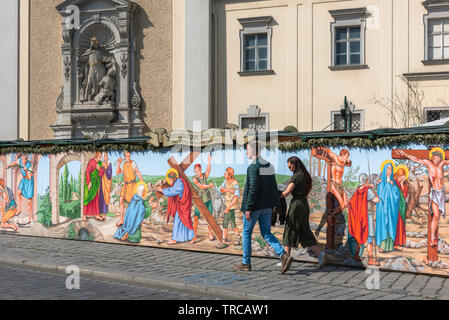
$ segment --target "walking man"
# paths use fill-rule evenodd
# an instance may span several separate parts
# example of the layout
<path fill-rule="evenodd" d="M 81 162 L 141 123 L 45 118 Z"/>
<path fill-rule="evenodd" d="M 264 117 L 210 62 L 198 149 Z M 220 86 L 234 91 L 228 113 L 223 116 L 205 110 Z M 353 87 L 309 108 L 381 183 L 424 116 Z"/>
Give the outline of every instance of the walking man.
<path fill-rule="evenodd" d="M 248 168 L 241 211 L 245 213 L 243 229 L 243 260 L 241 264 L 234 265 L 234 270 L 243 271 L 251 271 L 252 235 L 256 222 L 259 222 L 259 226 L 262 237 L 270 244 L 280 258 L 282 263 L 281 273 L 285 273 L 291 265 L 293 259 L 285 251 L 283 247 L 275 236 L 271 232 L 271 217 L 273 207 L 280 206 L 280 200 L 275 175 L 274 167 L 268 162 L 260 157 L 261 148 L 259 143 L 253 141 L 247 145 L 247 153 L 248 159 L 253 161 Z"/>

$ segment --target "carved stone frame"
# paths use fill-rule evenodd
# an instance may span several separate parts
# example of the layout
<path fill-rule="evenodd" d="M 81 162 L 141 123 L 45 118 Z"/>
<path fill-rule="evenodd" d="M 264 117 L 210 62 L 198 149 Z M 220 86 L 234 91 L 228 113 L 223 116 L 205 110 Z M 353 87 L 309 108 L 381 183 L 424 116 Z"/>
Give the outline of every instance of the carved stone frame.
<path fill-rule="evenodd" d="M 247 114 L 239 114 L 239 126 L 240 130 L 246 129 L 243 126 L 244 119 L 264 119 L 265 123 L 265 128 L 262 130 L 269 131 L 270 125 L 269 117 L 269 113 L 265 113 L 261 112 L 261 110 L 258 106 L 252 105 L 254 106 L 250 106 L 247 110 Z"/>
<path fill-rule="evenodd" d="M 76 0 L 67 0 L 56 7 L 62 17 L 62 33 L 63 43 L 61 48 L 63 73 L 62 81 L 63 85 L 61 93 L 57 100 L 57 109 L 58 119 L 56 124 L 52 126 L 56 138 L 80 138 L 86 135 L 92 135 L 100 130 L 102 137 L 124 138 L 143 135 L 142 130 L 144 126 L 140 116 L 140 108 L 142 100 L 138 92 L 135 68 L 136 47 L 135 42 L 134 18 L 137 7 L 135 3 L 125 0 L 116 0 L 98 1 L 98 8 L 95 8 L 96 1 Z M 100 25 L 110 30 L 115 40 L 109 52 L 115 58 L 117 70 L 116 79 L 116 102 L 114 106 L 100 106 L 84 105 L 79 101 L 78 60 L 77 52 L 80 47 L 80 41 L 84 32 L 96 25 Z M 71 29 L 65 21 L 73 13 L 66 9 L 70 6 L 78 6 L 80 10 L 80 29 Z M 109 3 L 109 7 L 105 8 L 104 3 Z M 88 7 L 83 6 L 88 3 Z"/>

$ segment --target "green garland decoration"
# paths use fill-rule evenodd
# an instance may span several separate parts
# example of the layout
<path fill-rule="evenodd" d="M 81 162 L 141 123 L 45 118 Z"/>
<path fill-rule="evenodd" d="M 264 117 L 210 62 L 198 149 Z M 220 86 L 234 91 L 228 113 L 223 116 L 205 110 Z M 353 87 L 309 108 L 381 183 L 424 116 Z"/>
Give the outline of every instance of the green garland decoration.
<path fill-rule="evenodd" d="M 363 148 L 384 148 L 409 143 L 418 143 L 427 145 L 432 144 L 438 145 L 445 144 L 449 144 L 449 134 L 440 134 L 403 135 L 387 136 L 375 138 L 375 135 L 369 135 L 368 138 L 361 137 L 349 138 L 308 138 L 307 140 L 303 139 L 293 142 L 283 142 L 279 143 L 279 149 L 282 151 L 291 151 L 311 148 L 321 146 L 336 147 L 341 146 Z"/>
<path fill-rule="evenodd" d="M 397 146 L 412 143 L 417 143 L 427 145 L 442 145 L 449 144 L 449 134 L 444 133 L 434 134 L 414 134 L 390 135 L 386 134 L 380 137 L 373 132 L 363 137 L 329 137 L 315 138 L 311 136 L 296 136 L 294 142 L 278 142 L 278 148 L 282 151 L 291 151 L 304 149 L 308 149 L 319 146 L 336 147 L 379 148 L 384 148 Z M 142 153 L 148 151 L 156 151 L 167 147 L 160 146 L 158 147 L 148 143 L 78 143 L 74 144 L 68 143 L 41 143 L 36 142 L 28 145 L 16 145 L 0 146 L 0 154 L 19 153 L 33 153 L 45 155 L 72 152 L 114 151 L 122 151 L 126 149 L 132 152 Z"/>
<path fill-rule="evenodd" d="M 110 143 L 106 144 L 69 144 L 45 145 L 41 145 L 37 144 L 33 146 L 14 146 L 0 147 L 0 154 L 19 153 L 33 153 L 45 155 L 71 152 L 83 152 L 106 151 L 119 151 L 128 150 L 132 152 L 144 152 L 149 150 L 154 151 L 161 149 L 149 144 L 126 144 L 119 143 L 117 144 Z"/>

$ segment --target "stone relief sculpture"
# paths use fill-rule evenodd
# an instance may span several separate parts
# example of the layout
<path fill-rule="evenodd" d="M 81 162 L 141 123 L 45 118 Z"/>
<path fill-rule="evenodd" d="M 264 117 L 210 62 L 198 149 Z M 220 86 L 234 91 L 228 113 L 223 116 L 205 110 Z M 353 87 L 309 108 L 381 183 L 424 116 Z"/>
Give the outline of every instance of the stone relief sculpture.
<path fill-rule="evenodd" d="M 58 121 L 52 127 L 56 138 L 65 138 L 101 137 L 122 138 L 142 136 L 143 125 L 140 108 L 142 100 L 138 91 L 138 79 L 136 79 L 135 60 L 136 54 L 134 22 L 137 5 L 130 1 L 122 0 L 67 0 L 55 8 L 60 12 L 65 22 L 70 11 L 66 9 L 76 5 L 80 12 L 80 29 L 69 28 L 64 22 L 62 34 L 64 42 L 62 46 L 63 80 L 62 92 L 57 101 Z"/>
<path fill-rule="evenodd" d="M 107 64 L 108 68 L 107 74 L 103 76 L 99 84 L 99 93 L 95 97 L 95 102 L 100 105 L 104 103 L 115 103 L 116 76 L 115 60 L 114 60 Z"/>
<path fill-rule="evenodd" d="M 115 79 L 116 75 L 116 63 L 115 58 L 107 56 L 107 53 L 104 53 L 100 45 L 99 39 L 94 35 L 91 39 L 91 44 L 89 49 L 79 56 L 81 66 L 82 64 L 80 77 L 82 80 L 79 91 L 79 95 L 81 103 L 92 101 L 101 104 L 106 101 L 109 102 L 115 102 L 115 95 L 116 83 Z"/>

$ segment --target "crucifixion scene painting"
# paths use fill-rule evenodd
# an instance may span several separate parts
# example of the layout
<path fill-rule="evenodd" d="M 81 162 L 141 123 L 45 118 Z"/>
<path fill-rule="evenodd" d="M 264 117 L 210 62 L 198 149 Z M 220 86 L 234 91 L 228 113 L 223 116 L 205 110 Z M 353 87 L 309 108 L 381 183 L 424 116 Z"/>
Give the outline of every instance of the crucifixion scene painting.
<path fill-rule="evenodd" d="M 123 151 L 71 152 L 53 155 L 27 154 L 8 154 L 0 156 L 0 205 L 1 221 L 0 232 L 39 236 L 146 246 L 171 247 L 185 250 L 242 254 L 243 220 L 245 216 L 241 209 L 247 174 L 248 160 L 243 149 L 173 153 L 168 150 L 136 152 Z M 310 209 L 309 225 L 328 263 L 366 267 L 371 266 L 418 273 L 449 274 L 449 220 L 446 214 L 449 188 L 449 147 L 411 144 L 391 148 L 373 149 L 322 146 L 300 151 L 264 151 L 261 156 L 274 166 L 280 194 L 286 190 L 293 175 L 286 160 L 296 155 L 303 163 L 313 178 L 312 189 L 308 197 Z M 287 197 L 278 208 L 273 208 L 272 233 L 282 241 L 291 198 Z M 256 226 L 252 240 L 253 256 L 277 257 Z M 291 252 L 295 259 L 305 261 L 318 259 L 310 249 L 299 247 Z"/>

